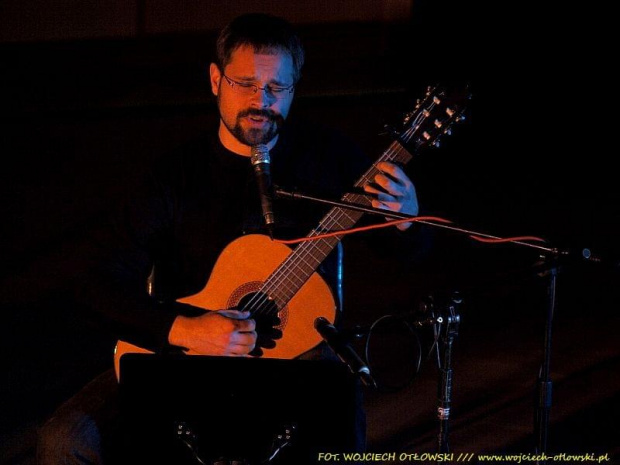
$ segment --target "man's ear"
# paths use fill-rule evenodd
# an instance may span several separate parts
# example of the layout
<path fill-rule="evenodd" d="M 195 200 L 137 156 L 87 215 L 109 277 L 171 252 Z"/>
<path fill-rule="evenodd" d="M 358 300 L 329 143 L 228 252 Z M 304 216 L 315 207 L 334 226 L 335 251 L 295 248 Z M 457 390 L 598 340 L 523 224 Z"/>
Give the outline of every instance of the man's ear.
<path fill-rule="evenodd" d="M 210 80 L 212 93 L 216 96 L 218 95 L 220 82 L 222 77 L 222 74 L 219 68 L 215 63 L 211 63 L 209 71 L 210 73 Z"/>

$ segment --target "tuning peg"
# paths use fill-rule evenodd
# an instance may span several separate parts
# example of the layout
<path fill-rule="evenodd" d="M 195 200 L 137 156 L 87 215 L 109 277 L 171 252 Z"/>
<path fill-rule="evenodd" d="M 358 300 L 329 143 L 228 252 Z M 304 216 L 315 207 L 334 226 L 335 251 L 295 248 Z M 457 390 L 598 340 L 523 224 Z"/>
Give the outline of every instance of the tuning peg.
<path fill-rule="evenodd" d="M 441 144 L 440 143 L 439 139 L 435 140 L 431 145 L 434 147 L 435 147 L 439 148 Z"/>
<path fill-rule="evenodd" d="M 451 135 L 452 133 L 451 129 L 449 128 L 448 128 L 442 132 L 446 135 Z"/>
<path fill-rule="evenodd" d="M 440 128 L 444 125 L 443 124 L 440 120 L 436 119 L 435 118 L 434 125 L 436 128 Z"/>
<path fill-rule="evenodd" d="M 456 118 L 456 122 L 461 122 L 465 120 L 466 120 L 466 119 L 465 115 L 460 115 Z"/>

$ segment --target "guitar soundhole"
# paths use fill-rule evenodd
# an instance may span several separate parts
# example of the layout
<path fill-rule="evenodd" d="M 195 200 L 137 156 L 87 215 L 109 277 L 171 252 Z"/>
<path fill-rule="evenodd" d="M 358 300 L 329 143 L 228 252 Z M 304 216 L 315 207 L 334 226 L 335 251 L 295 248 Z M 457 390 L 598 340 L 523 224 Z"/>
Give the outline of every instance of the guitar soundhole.
<path fill-rule="evenodd" d="M 268 321 L 270 316 L 276 316 L 280 319 L 280 323 L 275 327 L 283 331 L 286 326 L 288 319 L 288 305 L 282 309 L 278 310 L 276 303 L 261 292 L 257 292 L 263 284 L 260 280 L 243 284 L 234 291 L 228 300 L 227 307 L 240 309 L 251 310 L 257 322 L 257 326 L 261 327 L 263 321 Z"/>

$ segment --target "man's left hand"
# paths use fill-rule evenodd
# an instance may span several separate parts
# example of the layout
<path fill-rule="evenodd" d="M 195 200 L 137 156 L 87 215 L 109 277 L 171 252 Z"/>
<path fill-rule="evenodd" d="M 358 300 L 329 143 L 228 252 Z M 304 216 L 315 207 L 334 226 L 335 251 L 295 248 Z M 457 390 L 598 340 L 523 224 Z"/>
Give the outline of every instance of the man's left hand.
<path fill-rule="evenodd" d="M 381 172 L 374 177 L 374 184 L 368 184 L 364 186 L 365 192 L 376 195 L 376 198 L 372 200 L 372 207 L 379 208 L 411 215 L 418 215 L 419 209 L 415 187 L 413 183 L 405 173 L 398 165 L 388 162 L 381 162 L 376 166 Z M 403 231 L 410 227 L 412 222 L 397 225 L 398 228 Z"/>

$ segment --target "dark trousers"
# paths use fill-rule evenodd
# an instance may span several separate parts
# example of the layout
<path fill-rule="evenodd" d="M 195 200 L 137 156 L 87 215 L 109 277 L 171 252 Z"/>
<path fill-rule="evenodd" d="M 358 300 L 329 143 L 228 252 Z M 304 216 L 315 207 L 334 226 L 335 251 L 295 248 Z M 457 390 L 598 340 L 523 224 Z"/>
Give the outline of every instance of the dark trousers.
<path fill-rule="evenodd" d="M 113 370 L 108 370 L 90 382 L 81 390 L 57 409 L 39 431 L 37 446 L 37 465 L 80 464 L 91 464 L 114 463 L 114 454 L 117 449 L 119 429 L 119 419 L 118 384 Z"/>

